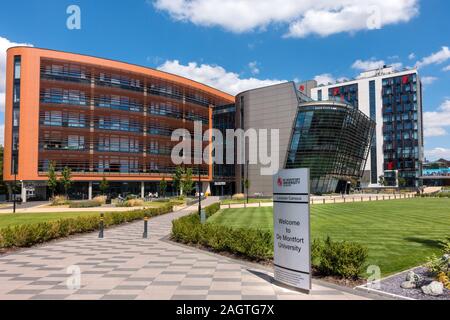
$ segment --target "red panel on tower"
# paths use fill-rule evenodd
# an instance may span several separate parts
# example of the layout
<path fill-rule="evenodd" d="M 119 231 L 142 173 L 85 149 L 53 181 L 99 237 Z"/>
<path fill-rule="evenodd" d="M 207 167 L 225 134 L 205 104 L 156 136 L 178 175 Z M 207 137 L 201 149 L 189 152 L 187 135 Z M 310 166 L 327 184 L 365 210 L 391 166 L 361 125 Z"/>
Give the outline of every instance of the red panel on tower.
<path fill-rule="evenodd" d="M 388 163 L 388 170 L 394 170 L 394 162 L 392 161 Z"/>
<path fill-rule="evenodd" d="M 407 76 L 403 76 L 402 80 L 403 84 L 407 84 L 409 81 L 409 76 L 405 75 Z"/>

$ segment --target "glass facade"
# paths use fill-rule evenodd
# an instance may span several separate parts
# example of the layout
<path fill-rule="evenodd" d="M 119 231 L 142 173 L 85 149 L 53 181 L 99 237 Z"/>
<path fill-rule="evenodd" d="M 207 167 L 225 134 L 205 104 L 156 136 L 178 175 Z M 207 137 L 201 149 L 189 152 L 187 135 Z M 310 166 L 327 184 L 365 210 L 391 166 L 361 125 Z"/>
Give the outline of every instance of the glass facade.
<path fill-rule="evenodd" d="M 371 175 L 370 179 L 372 184 L 378 184 L 378 163 L 377 158 L 378 160 L 377 147 L 377 139 L 376 130 L 375 130 L 371 144 L 370 153 L 370 157 Z M 376 121 L 376 85 L 374 80 L 369 82 L 369 98 L 370 114 L 370 118 L 374 121 Z"/>
<path fill-rule="evenodd" d="M 414 187 L 418 186 L 419 177 L 421 176 L 422 167 L 420 149 L 421 123 L 419 117 L 419 85 L 416 73 L 414 73 L 412 74 L 386 78 L 382 80 L 383 116 L 383 139 L 385 179 L 389 185 L 397 185 L 397 182 L 402 186 L 410 187 Z M 397 170 L 399 181 L 395 181 Z"/>
<path fill-rule="evenodd" d="M 346 191 L 348 181 L 353 178 L 358 179 L 362 176 L 375 126 L 375 122 L 362 113 L 351 106 L 342 103 L 322 102 L 300 104 L 294 128 L 287 159 L 286 168 L 311 168 L 311 192 L 316 194 Z"/>
<path fill-rule="evenodd" d="M 13 99 L 13 112 L 12 135 L 12 153 L 11 174 L 18 174 L 19 147 L 20 139 L 19 140 L 20 117 L 20 102 L 21 80 L 21 56 L 14 56 L 14 62 Z"/>
<path fill-rule="evenodd" d="M 337 87 L 329 88 L 329 99 L 332 100 L 339 101 L 350 104 L 351 105 L 358 109 L 359 107 L 358 88 L 358 84 L 356 83 L 357 84 L 353 84 L 341 86 Z"/>
<path fill-rule="evenodd" d="M 223 159 L 223 164 L 219 164 L 215 163 L 213 166 L 213 179 L 215 182 L 212 187 L 213 194 L 222 196 L 235 194 L 236 187 L 235 189 L 236 173 L 236 164 L 227 164 L 227 155 L 226 132 L 229 129 L 234 130 L 236 126 L 236 106 L 232 104 L 214 108 L 213 113 L 213 127 L 221 132 L 225 140 L 220 144 L 216 142 L 216 147 L 223 149 Z M 214 153 L 213 156 L 217 156 Z"/>

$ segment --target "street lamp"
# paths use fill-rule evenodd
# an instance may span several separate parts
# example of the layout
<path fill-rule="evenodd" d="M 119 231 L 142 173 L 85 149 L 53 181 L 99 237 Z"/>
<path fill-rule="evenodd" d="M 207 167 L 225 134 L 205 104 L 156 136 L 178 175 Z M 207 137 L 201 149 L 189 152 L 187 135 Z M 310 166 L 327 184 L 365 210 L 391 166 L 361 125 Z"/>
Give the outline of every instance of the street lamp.
<path fill-rule="evenodd" d="M 249 202 L 249 182 L 250 184 L 249 179 L 249 160 L 247 160 L 246 167 L 247 167 L 246 172 L 246 177 L 245 186 L 247 190 L 247 205 Z"/>
<path fill-rule="evenodd" d="M 200 218 L 201 216 L 201 188 L 202 190 L 201 185 L 201 173 L 200 168 L 201 170 L 201 166 L 199 163 L 198 168 L 198 183 L 199 203 L 198 207 L 199 213 Z"/>
<path fill-rule="evenodd" d="M 14 177 L 14 184 L 12 189 L 13 193 L 13 213 L 16 213 L 16 196 L 17 178 L 17 166 L 16 164 L 17 156 L 13 151 L 12 158 L 12 162 Z M 15 151 L 17 152 L 18 148 L 18 145 L 16 141 L 14 144 L 14 151 Z"/>
<path fill-rule="evenodd" d="M 17 180 L 17 176 L 16 167 L 15 158 L 13 161 L 14 183 L 13 188 L 13 213 L 16 213 L 16 194 Z"/>

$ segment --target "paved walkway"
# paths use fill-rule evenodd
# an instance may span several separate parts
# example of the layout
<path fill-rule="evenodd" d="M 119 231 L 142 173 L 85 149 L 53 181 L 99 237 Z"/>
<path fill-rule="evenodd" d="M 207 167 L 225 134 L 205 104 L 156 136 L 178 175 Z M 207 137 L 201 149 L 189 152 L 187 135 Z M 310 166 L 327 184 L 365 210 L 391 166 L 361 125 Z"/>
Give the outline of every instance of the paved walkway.
<path fill-rule="evenodd" d="M 142 239 L 143 223 L 137 222 L 117 227 L 105 231 L 105 239 L 99 240 L 96 233 L 81 235 L 3 256 L 0 256 L 0 300 L 11 299 L 153 299 L 247 299 L 255 300 L 294 299 L 365 299 L 361 296 L 316 284 L 310 296 L 279 287 L 271 283 L 273 275 L 261 268 L 217 255 L 173 243 L 167 240 L 173 219 L 194 211 L 195 206 L 180 211 L 152 219 L 149 223 L 150 239 Z M 72 274 L 68 274 L 68 267 L 77 265 L 81 270 L 81 288 L 73 290 L 68 288 Z"/>

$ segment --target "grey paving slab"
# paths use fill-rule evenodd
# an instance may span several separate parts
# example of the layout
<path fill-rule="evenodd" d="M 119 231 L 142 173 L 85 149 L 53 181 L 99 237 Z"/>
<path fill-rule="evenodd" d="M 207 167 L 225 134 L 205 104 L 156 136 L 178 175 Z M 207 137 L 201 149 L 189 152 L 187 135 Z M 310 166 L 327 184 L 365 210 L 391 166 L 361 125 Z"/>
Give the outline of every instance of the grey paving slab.
<path fill-rule="evenodd" d="M 314 284 L 313 292 L 310 296 L 275 286 L 272 282 L 272 273 L 256 265 L 249 265 L 242 262 L 167 241 L 167 237 L 170 233 L 172 220 L 197 210 L 195 206 L 177 212 L 153 218 L 149 222 L 150 237 L 142 240 L 143 222 L 131 223 L 106 230 L 104 239 L 99 240 L 97 232 L 77 236 L 21 251 L 0 257 L 0 300 L 26 299 L 41 300 L 71 300 L 75 299 L 92 300 L 167 299 L 185 300 L 222 299 L 274 300 L 279 298 L 298 299 L 363 299 L 358 295 Z M 79 287 L 72 290 L 66 286 L 73 280 L 73 267 L 78 267 L 81 273 Z M 205 204 L 211 203 L 214 199 L 209 199 Z"/>

